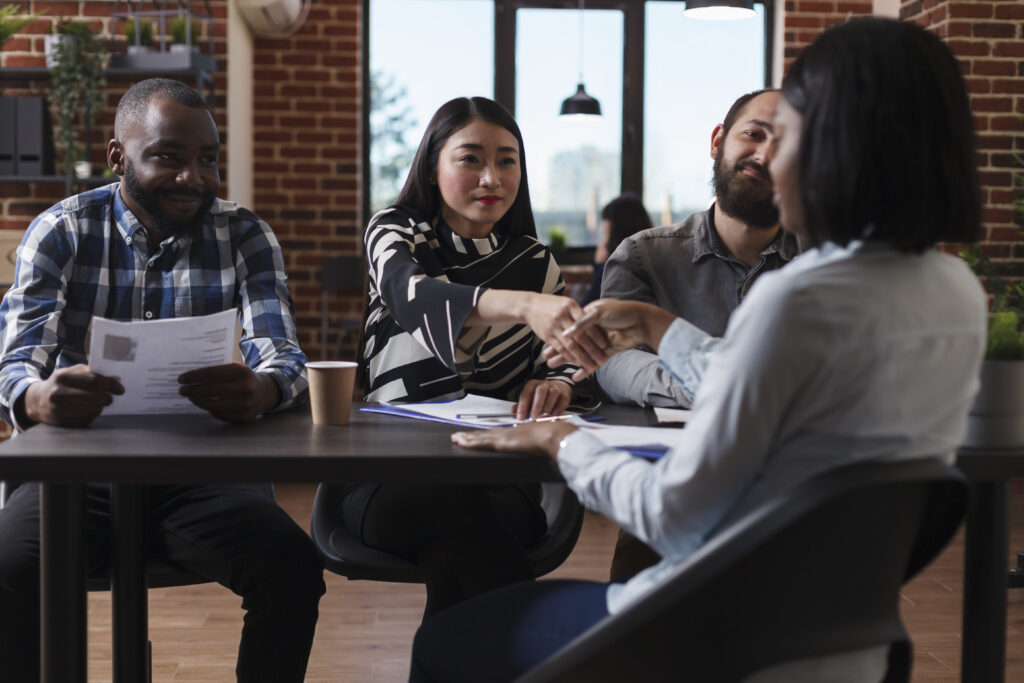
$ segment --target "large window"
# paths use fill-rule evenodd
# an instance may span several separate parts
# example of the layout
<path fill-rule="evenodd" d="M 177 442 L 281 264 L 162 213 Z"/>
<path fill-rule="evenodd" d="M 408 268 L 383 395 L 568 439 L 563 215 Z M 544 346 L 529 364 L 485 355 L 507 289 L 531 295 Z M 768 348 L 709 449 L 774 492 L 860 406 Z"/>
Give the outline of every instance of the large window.
<path fill-rule="evenodd" d="M 404 182 L 414 154 L 431 116 L 444 102 L 459 96 L 493 96 L 494 86 L 494 3 L 489 0 L 370 0 L 369 5 L 369 208 L 371 214 L 393 203 Z"/>
<path fill-rule="evenodd" d="M 524 135 L 531 196 L 541 238 L 547 240 L 553 227 L 565 231 L 570 245 L 592 245 L 598 241 L 599 211 L 604 204 L 626 190 L 641 194 L 656 225 L 706 207 L 711 198 L 710 134 L 736 96 L 765 86 L 770 69 L 771 0 L 757 4 L 755 18 L 731 22 L 710 22 L 686 18 L 679 0 L 587 0 L 582 23 L 582 73 L 588 93 L 601 101 L 602 118 L 558 117 L 560 102 L 574 92 L 580 73 L 581 16 L 575 0 L 363 0 L 370 24 L 366 42 L 368 145 L 363 155 L 369 182 L 364 194 L 369 212 L 393 202 L 405 178 L 415 149 L 432 112 L 451 97 L 480 94 L 494 98 L 513 111 Z"/>
<path fill-rule="evenodd" d="M 737 96 L 764 87 L 766 81 L 764 5 L 756 5 L 757 17 L 747 20 L 715 22 L 687 18 L 679 10 L 679 2 L 649 1 L 645 7 L 645 39 L 643 200 L 656 224 L 671 223 L 706 207 L 712 198 L 710 144 L 711 134 Z"/>
<path fill-rule="evenodd" d="M 621 193 L 621 164 L 623 28 L 623 12 L 615 10 L 575 11 L 545 9 L 520 9 L 517 13 L 515 70 L 516 82 L 516 118 L 524 137 L 531 196 L 539 238 L 547 243 L 553 229 L 564 231 L 569 245 L 596 243 L 600 207 Z M 561 101 L 576 92 L 582 46 L 586 91 L 600 101 L 604 115 L 559 117 Z"/>

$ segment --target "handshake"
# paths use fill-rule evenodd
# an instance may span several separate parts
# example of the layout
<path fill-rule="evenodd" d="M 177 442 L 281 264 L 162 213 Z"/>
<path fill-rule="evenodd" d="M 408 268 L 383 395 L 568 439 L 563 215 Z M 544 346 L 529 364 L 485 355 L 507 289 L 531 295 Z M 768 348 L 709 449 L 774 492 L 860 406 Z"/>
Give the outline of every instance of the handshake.
<path fill-rule="evenodd" d="M 615 353 L 644 344 L 657 352 L 661 340 L 665 332 L 675 319 L 674 315 L 652 304 L 612 299 L 600 299 L 579 310 L 579 316 L 568 326 L 545 339 L 546 345 L 543 351 L 543 356 L 548 365 L 553 368 L 568 364 L 581 368 L 573 375 L 573 380 L 578 382 L 595 372 L 599 366 Z"/>

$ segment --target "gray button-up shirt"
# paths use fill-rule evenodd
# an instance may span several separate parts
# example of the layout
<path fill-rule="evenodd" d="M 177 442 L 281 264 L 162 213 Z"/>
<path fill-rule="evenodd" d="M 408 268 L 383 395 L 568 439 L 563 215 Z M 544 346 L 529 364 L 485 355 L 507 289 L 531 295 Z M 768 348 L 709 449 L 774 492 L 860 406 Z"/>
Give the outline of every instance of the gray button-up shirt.
<path fill-rule="evenodd" d="M 723 337 L 730 316 L 760 274 L 781 268 L 798 252 L 795 236 L 781 231 L 761 254 L 757 263 L 749 269 L 728 251 L 714 227 L 714 209 L 713 205 L 709 210 L 693 214 L 678 224 L 645 230 L 624 240 L 606 263 L 602 284 L 602 297 L 652 303 L 684 319 L 714 337 Z M 650 350 L 638 348 L 616 354 L 597 371 L 597 380 L 609 399 L 617 403 L 641 405 L 689 407 L 693 397 L 667 370 Z"/>

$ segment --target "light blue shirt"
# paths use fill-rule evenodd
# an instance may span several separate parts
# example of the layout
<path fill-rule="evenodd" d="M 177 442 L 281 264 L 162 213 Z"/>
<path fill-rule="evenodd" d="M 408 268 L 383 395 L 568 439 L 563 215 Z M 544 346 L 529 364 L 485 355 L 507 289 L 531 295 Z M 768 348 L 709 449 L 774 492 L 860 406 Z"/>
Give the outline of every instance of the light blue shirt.
<path fill-rule="evenodd" d="M 614 614 L 666 580 L 671 571 L 724 526 L 785 489 L 824 470 L 861 460 L 942 456 L 951 461 L 966 432 L 966 417 L 977 387 L 986 334 L 986 299 L 980 284 L 962 261 L 935 250 L 911 256 L 880 246 L 855 243 L 843 248 L 831 244 L 809 251 L 779 271 L 763 275 L 734 314 L 723 337 L 716 340 L 679 318 L 660 341 L 659 358 L 679 381 L 697 391 L 688 425 L 674 434 L 671 451 L 653 463 L 604 446 L 584 429 L 568 437 L 559 451 L 559 470 L 586 507 L 604 514 L 659 552 L 664 560 L 623 584 L 613 584 L 608 591 L 608 610 Z"/>

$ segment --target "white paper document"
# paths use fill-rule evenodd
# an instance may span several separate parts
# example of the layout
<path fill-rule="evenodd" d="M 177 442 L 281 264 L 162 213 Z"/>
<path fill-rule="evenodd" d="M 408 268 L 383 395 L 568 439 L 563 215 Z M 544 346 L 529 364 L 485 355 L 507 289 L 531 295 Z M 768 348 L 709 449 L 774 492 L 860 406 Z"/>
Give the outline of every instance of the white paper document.
<path fill-rule="evenodd" d="M 369 407 L 362 410 L 414 417 L 462 426 L 478 428 L 489 428 L 514 425 L 521 423 L 514 418 L 516 402 L 469 394 L 463 398 L 449 401 L 414 403 L 384 403 L 378 408 Z"/>
<path fill-rule="evenodd" d="M 691 411 L 687 409 L 683 409 L 659 407 L 652 408 L 659 423 L 684 423 L 688 421 Z"/>
<path fill-rule="evenodd" d="M 199 413 L 204 412 L 179 394 L 178 378 L 182 373 L 199 368 L 226 364 L 232 361 L 237 310 L 230 309 L 212 315 L 144 321 L 119 322 L 99 317 L 92 318 L 89 364 L 91 371 L 107 376 L 117 377 L 125 389 L 125 394 L 114 397 L 113 403 L 102 411 L 104 415 L 131 414 Z"/>
<path fill-rule="evenodd" d="M 669 450 L 674 439 L 682 433 L 678 430 L 655 427 L 645 427 L 601 424 L 597 423 L 588 423 L 580 421 L 572 423 L 602 441 L 605 445 L 625 450 L 636 455 L 653 459 L 659 458 Z"/>

